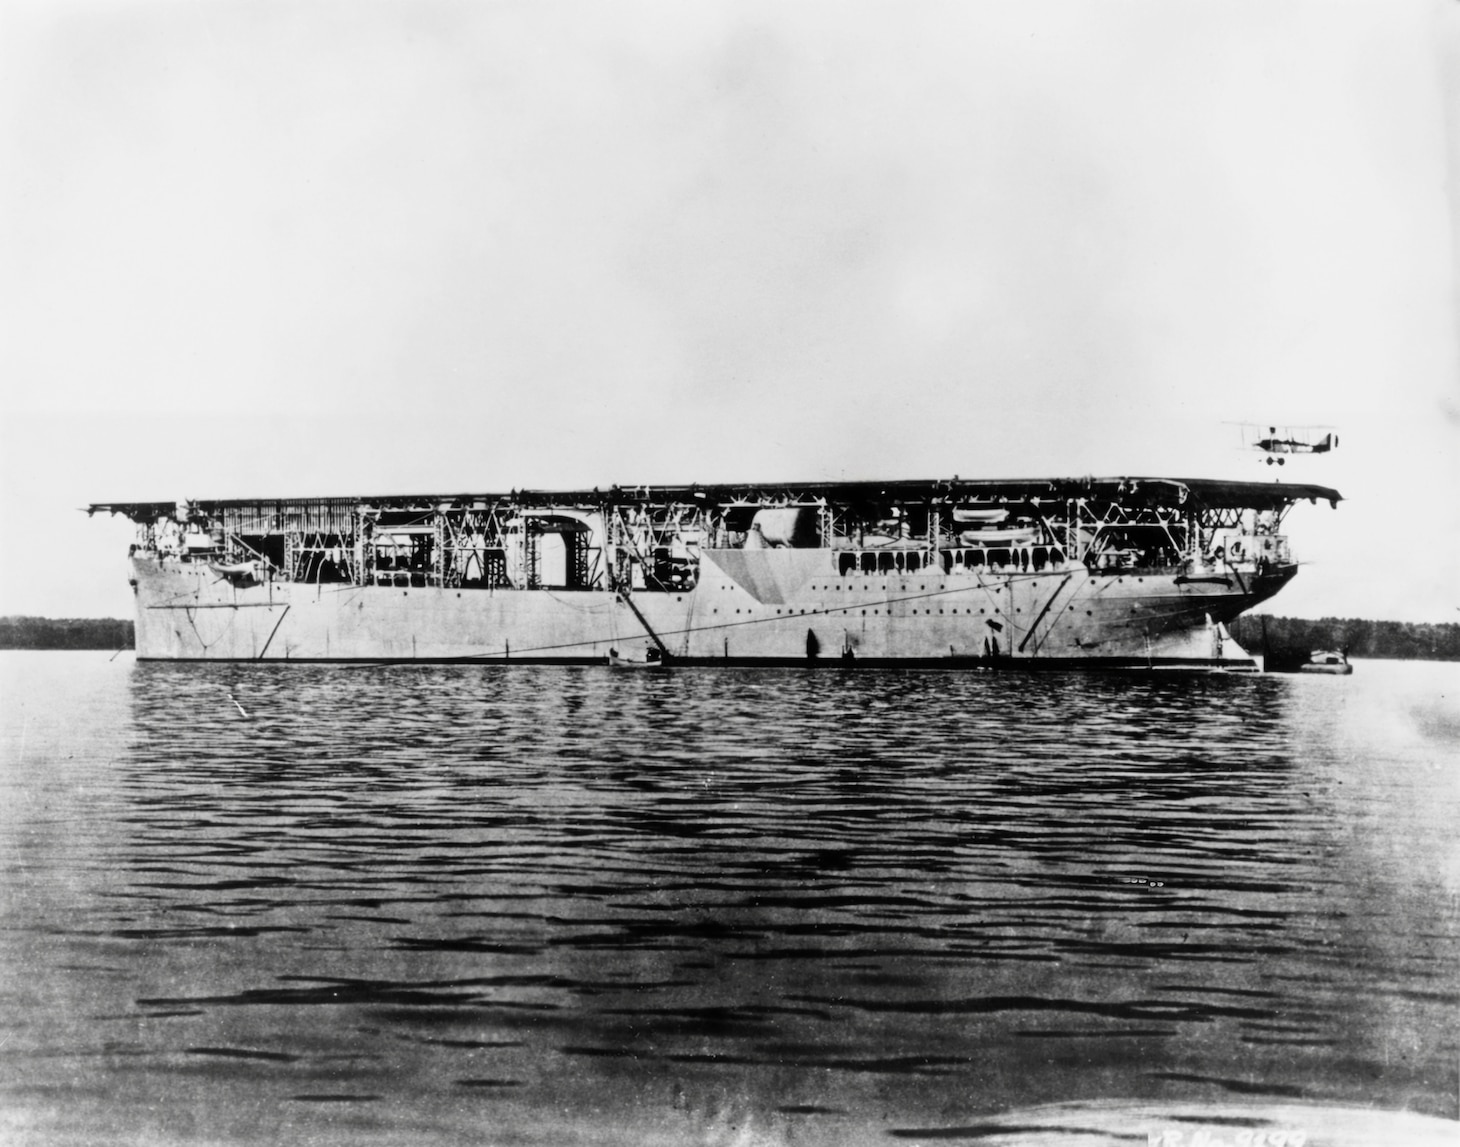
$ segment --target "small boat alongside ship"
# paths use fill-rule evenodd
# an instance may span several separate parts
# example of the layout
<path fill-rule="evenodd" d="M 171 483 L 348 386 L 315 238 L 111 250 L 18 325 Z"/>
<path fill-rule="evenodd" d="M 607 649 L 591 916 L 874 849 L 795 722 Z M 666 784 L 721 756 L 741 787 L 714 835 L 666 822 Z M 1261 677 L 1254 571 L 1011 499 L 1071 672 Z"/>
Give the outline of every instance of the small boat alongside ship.
<path fill-rule="evenodd" d="M 659 656 L 642 664 L 1175 668 L 1256 671 L 1259 663 L 1232 639 L 1226 623 L 1279 591 L 1298 571 L 1282 524 L 1297 503 L 1340 502 L 1338 491 L 1313 485 L 1156 477 L 965 480 L 620 487 L 572 491 L 96 503 L 88 511 L 126 515 L 138 528 L 130 559 L 137 608 L 136 647 L 142 660 L 534 662 L 635 665 L 640 642 Z"/>
<path fill-rule="evenodd" d="M 609 648 L 607 663 L 610 668 L 633 670 L 661 670 L 667 668 L 669 663 L 656 647 L 651 646 L 637 654 L 622 652 L 616 648 Z"/>
<path fill-rule="evenodd" d="M 1354 669 L 1349 661 L 1347 648 L 1335 650 L 1305 650 L 1290 643 L 1275 646 L 1269 639 L 1266 617 L 1260 615 L 1257 619 L 1260 625 L 1262 670 L 1267 673 L 1325 675 L 1351 675 Z"/>
<path fill-rule="evenodd" d="M 1354 671 L 1344 651 L 1313 651 L 1307 661 L 1298 666 L 1297 672 L 1308 674 L 1349 675 Z"/>

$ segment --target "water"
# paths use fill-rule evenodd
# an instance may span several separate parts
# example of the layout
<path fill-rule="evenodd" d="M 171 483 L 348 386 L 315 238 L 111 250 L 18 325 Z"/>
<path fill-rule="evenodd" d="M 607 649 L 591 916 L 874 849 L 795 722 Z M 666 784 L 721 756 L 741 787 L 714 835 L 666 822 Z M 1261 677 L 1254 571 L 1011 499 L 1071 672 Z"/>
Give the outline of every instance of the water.
<path fill-rule="evenodd" d="M 1246 1109 L 1352 1104 L 1454 1120 L 1460 1088 L 1460 751 L 1460 665 L 1365 662 L 1348 678 L 705 670 L 636 675 L 589 668 L 141 665 L 106 654 L 4 654 L 3 930 L 0 934 L 0 1124 L 20 1143 L 867 1143 L 988 1138 L 1000 1126 L 1021 1126 L 1065 1144 L 1112 1098 L 1175 1118 L 1184 1104 L 1232 1132 Z M 1009 1114 L 1054 1102 L 1084 1113 L 1073 1128 Z M 1135 1125 L 1107 1141 L 1143 1141 L 1156 1126 Z"/>

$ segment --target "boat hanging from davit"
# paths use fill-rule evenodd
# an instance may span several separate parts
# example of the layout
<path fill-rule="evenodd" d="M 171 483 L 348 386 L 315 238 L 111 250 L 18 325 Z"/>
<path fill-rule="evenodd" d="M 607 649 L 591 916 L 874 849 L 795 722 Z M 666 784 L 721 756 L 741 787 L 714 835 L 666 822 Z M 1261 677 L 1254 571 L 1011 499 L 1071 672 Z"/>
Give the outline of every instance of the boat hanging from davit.
<path fill-rule="evenodd" d="M 130 557 L 137 612 L 136 655 L 147 660 L 385 661 L 692 664 L 987 667 L 1170 667 L 1254 670 L 1258 663 L 1227 634 L 1226 622 L 1278 592 L 1298 571 L 1282 523 L 1297 502 L 1341 501 L 1338 491 L 1314 485 L 1151 477 L 949 480 L 621 487 L 586 491 L 92 504 L 88 511 L 123 514 L 138 526 Z"/>

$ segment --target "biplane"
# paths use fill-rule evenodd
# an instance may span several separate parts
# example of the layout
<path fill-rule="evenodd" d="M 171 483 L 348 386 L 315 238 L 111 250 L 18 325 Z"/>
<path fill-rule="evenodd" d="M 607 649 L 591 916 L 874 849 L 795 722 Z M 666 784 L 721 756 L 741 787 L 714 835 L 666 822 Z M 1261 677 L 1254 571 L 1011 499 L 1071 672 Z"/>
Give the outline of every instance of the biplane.
<path fill-rule="evenodd" d="M 1265 428 L 1254 424 L 1242 424 L 1244 443 L 1266 455 L 1265 463 L 1283 465 L 1286 461 L 1286 455 L 1323 454 L 1336 449 L 1339 443 L 1338 435 L 1327 427 L 1283 427 L 1269 426 Z M 1319 430 L 1326 431 L 1322 436 L 1318 436 Z"/>

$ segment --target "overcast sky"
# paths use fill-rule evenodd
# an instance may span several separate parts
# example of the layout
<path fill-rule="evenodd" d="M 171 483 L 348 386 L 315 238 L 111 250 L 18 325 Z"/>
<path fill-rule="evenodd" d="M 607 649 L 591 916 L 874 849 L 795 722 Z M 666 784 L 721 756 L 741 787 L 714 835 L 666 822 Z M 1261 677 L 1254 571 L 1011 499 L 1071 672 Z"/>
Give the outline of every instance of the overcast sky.
<path fill-rule="evenodd" d="M 131 526 L 75 513 L 89 501 L 439 491 L 734 480 L 1115 474 L 1273 478 L 1231 422 L 1334 424 L 1343 438 L 1337 454 L 1284 466 L 1283 479 L 1336 485 L 1348 503 L 1297 509 L 1288 521 L 1296 553 L 1313 561 L 1269 608 L 1280 614 L 1460 620 L 1460 298 L 1456 292 L 1460 2 L 1421 2 L 794 3 L 52 2 L 0 7 L 0 613 L 130 616 L 123 557 Z"/>

